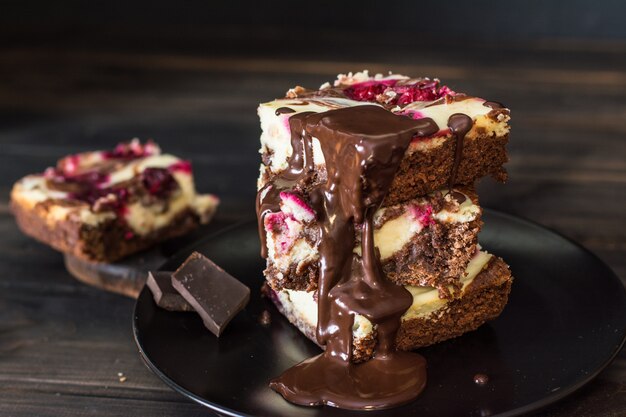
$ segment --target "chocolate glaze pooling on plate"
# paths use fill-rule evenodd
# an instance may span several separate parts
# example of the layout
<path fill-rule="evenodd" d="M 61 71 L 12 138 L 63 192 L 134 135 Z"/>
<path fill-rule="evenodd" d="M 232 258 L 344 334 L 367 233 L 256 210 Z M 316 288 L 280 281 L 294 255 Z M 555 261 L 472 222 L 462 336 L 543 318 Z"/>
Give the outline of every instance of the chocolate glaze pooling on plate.
<path fill-rule="evenodd" d="M 317 222 L 320 229 L 320 273 L 318 289 L 318 316 L 317 341 L 326 351 L 293 367 L 271 382 L 270 386 L 292 402 L 303 405 L 330 405 L 348 409 L 381 409 L 405 403 L 415 398 L 423 390 L 426 380 L 426 362 L 419 354 L 395 350 L 395 339 L 402 315 L 412 303 L 410 292 L 386 279 L 373 240 L 373 215 L 382 203 L 412 137 L 426 137 L 439 131 L 437 126 L 431 118 L 417 120 L 395 115 L 378 106 L 365 105 L 317 113 L 302 113 L 290 117 L 293 150 L 288 169 L 259 191 L 257 202 L 260 236 L 264 236 L 263 219 L 266 213 L 279 210 L 280 192 L 310 180 L 313 171 L 312 136 L 319 140 L 326 164 L 327 181 L 314 187 L 309 197 L 318 217 Z M 373 358 L 362 364 L 351 364 L 353 320 L 356 314 L 363 315 L 377 326 L 377 348 Z M 355 223 L 362 224 L 362 257 L 353 253 L 355 242 Z"/>

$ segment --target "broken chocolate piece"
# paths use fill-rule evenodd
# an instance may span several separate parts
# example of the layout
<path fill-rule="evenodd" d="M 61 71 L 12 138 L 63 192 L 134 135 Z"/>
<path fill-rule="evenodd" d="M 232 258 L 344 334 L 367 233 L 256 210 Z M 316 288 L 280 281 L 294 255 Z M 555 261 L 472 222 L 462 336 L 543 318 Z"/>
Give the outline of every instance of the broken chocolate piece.
<path fill-rule="evenodd" d="M 146 284 L 152 293 L 156 304 L 162 308 L 171 311 L 194 311 L 193 307 L 176 291 L 172 285 L 172 272 L 162 271 L 154 272 L 150 271 L 148 274 L 148 278 Z"/>
<path fill-rule="evenodd" d="M 488 375 L 478 373 L 480 374 L 476 374 L 473 379 L 475 384 L 480 386 L 484 386 L 485 385 L 489 382 L 489 378 Z"/>
<path fill-rule="evenodd" d="M 172 285 L 202 318 L 205 325 L 212 333 L 219 337 L 226 326 L 236 314 L 244 308 L 249 299 L 250 289 L 210 260 L 197 252 L 193 252 L 185 261 L 172 275 Z"/>
<path fill-rule="evenodd" d="M 263 310 L 259 318 L 259 323 L 264 326 L 269 326 L 271 323 L 271 316 L 268 310 Z"/>

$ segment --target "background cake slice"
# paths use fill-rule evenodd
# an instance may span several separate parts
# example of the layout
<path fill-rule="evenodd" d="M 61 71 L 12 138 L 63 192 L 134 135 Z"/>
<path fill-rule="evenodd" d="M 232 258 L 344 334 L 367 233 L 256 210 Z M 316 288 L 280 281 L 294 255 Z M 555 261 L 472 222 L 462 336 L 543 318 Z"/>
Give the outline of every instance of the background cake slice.
<path fill-rule="evenodd" d="M 447 340 L 476 329 L 486 322 L 495 318 L 501 313 L 508 300 L 513 278 L 507 265 L 502 259 L 482 251 L 476 254 L 460 278 L 462 288 L 452 299 L 443 299 L 439 297 L 439 291 L 435 288 L 423 286 L 405 286 L 413 297 L 413 305 L 403 314 L 396 342 L 400 350 L 411 350 Z M 275 290 L 267 289 L 269 297 L 285 317 L 312 341 L 316 342 L 315 333 L 317 322 L 317 303 L 314 291 Z M 376 327 L 363 316 L 357 316 L 354 321 L 353 330 L 353 361 L 358 362 L 369 359 L 375 351 Z"/>
<path fill-rule="evenodd" d="M 258 184 L 259 190 L 276 175 L 287 169 L 289 159 L 293 152 L 289 119 L 294 114 L 305 112 L 323 112 L 334 109 L 363 105 L 378 105 L 391 112 L 416 119 L 431 118 L 439 128 L 438 132 L 428 137 L 414 139 L 408 148 L 383 205 L 394 205 L 454 184 L 470 185 L 483 176 L 490 175 L 501 182 L 507 178 L 503 165 L 507 160 L 505 146 L 508 140 L 510 111 L 497 103 L 451 91 L 436 80 L 421 78 L 417 79 L 396 75 L 370 77 L 367 71 L 348 76 L 340 75 L 333 86 L 327 83 L 318 90 L 308 90 L 298 87 L 290 90 L 285 98 L 261 104 L 258 109 L 262 130 L 260 151 L 263 157 Z M 461 141 L 462 150 L 460 158 L 456 157 L 457 141 L 447 122 L 451 115 L 460 113 L 468 115 L 472 121 L 472 126 Z M 323 153 L 318 141 L 314 138 L 312 155 L 318 182 L 324 181 L 326 173 Z"/>
<path fill-rule="evenodd" d="M 166 239 L 181 235 L 210 220 L 218 206 L 218 198 L 209 194 L 201 195 L 196 193 L 190 163 L 169 154 L 162 154 L 160 148 L 151 141 L 144 145 L 136 140 L 118 145 L 114 150 L 90 152 L 71 155 L 59 160 L 56 167 L 48 168 L 44 173 L 27 176 L 16 182 L 11 193 L 11 207 L 19 226 L 23 232 L 61 251 L 88 261 L 112 262 Z"/>

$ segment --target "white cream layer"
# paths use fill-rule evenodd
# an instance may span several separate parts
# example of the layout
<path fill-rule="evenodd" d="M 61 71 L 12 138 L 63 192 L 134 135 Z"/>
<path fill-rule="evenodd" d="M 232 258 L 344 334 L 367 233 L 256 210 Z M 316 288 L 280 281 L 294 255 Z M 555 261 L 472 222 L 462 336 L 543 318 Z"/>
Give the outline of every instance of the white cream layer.
<path fill-rule="evenodd" d="M 322 97 L 308 100 L 290 99 L 280 99 L 261 104 L 258 109 L 262 132 L 261 137 L 261 148 L 260 153 L 268 152 L 272 153 L 272 162 L 270 168 L 275 174 L 287 168 L 288 161 L 293 151 L 291 144 L 291 136 L 289 124 L 289 117 L 295 114 L 305 112 L 312 112 L 319 113 L 333 109 L 365 105 L 378 105 L 374 103 L 361 102 L 344 98 Z M 313 158 L 315 163 L 320 165 L 325 162 L 318 139 L 313 139 Z M 288 107 L 294 110 L 294 113 L 276 115 L 276 110 L 282 107 Z"/>
<path fill-rule="evenodd" d="M 137 202 L 128 205 L 124 218 L 133 232 L 139 235 L 145 235 L 167 225 L 178 215 L 190 208 L 200 217 L 203 222 L 208 222 L 219 203 L 219 199 L 211 194 L 201 195 L 196 193 L 192 174 L 180 171 L 171 173 L 181 188 L 168 200 L 168 208 L 164 212 L 161 205 L 149 206 L 144 206 Z M 15 183 L 11 195 L 12 200 L 26 208 L 32 209 L 39 203 L 49 200 L 62 200 L 68 198 L 68 193 L 49 189 L 44 175 L 30 175 Z M 73 206 L 51 205 L 45 214 L 47 223 L 52 225 L 56 222 L 72 218 L 86 224 L 96 226 L 108 220 L 115 218 L 116 214 L 112 211 L 93 212 L 88 203 Z M 181 160 L 177 157 L 167 154 L 162 154 L 138 159 L 129 163 L 119 170 L 112 173 L 108 181 L 100 186 L 107 187 L 127 181 L 140 174 L 147 168 L 165 168 Z"/>

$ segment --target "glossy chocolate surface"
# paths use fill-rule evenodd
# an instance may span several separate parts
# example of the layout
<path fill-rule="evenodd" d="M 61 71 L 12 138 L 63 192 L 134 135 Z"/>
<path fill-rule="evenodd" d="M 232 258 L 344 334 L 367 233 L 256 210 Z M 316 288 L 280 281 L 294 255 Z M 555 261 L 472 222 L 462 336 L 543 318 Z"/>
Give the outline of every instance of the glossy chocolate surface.
<path fill-rule="evenodd" d="M 208 329 L 214 334 L 219 337 L 233 317 L 246 306 L 250 296 L 250 289 L 213 262 L 199 253 L 193 252 L 185 261 L 172 275 L 172 285 L 200 316 Z"/>

